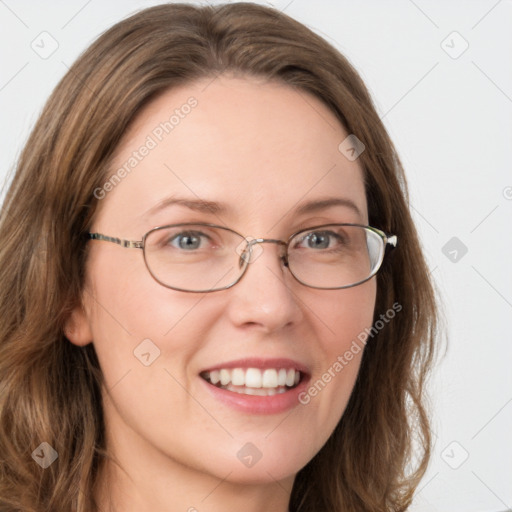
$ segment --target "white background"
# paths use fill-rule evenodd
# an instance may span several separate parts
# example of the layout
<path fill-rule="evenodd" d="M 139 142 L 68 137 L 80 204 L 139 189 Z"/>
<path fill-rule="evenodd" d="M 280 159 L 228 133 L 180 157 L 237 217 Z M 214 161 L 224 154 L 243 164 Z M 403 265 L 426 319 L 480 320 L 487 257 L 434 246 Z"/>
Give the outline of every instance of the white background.
<path fill-rule="evenodd" d="M 512 309 L 512 228 L 512 2 L 506 0 L 440 1 L 414 0 L 379 1 L 339 1 L 275 0 L 274 6 L 309 26 L 343 52 L 361 73 L 399 151 L 409 180 L 412 211 L 421 235 L 431 272 L 443 297 L 449 340 L 447 352 L 434 373 L 432 388 L 436 444 L 430 470 L 420 485 L 414 511 L 471 512 L 496 512 L 512 509 L 512 339 L 510 324 Z M 3 182 L 49 94 L 75 58 L 103 31 L 133 11 L 159 2 L 130 0 L 116 1 L 82 0 L 40 2 L 21 0 L 0 0 L 0 171 Z M 59 44 L 55 52 L 44 60 L 30 46 L 41 44 L 44 30 Z M 46 39 L 45 49 L 51 48 L 51 39 Z M 462 243 L 468 252 L 462 255 Z"/>

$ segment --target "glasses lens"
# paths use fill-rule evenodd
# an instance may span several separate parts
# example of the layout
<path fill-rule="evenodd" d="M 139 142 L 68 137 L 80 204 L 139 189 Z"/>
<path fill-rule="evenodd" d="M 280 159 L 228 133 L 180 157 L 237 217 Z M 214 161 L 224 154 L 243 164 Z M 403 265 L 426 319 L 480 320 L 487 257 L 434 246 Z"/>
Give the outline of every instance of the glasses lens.
<path fill-rule="evenodd" d="M 248 256 L 244 253 L 247 243 L 243 237 L 225 227 L 197 224 L 187 224 L 154 229 L 147 234 L 144 243 L 144 256 L 149 270 L 153 277 L 162 284 L 178 290 L 204 292 L 222 289 L 231 286 L 240 278 L 248 263 Z M 319 227 L 298 233 L 289 243 L 288 258 L 290 271 L 303 284 L 317 288 L 334 289 L 351 286 L 365 281 L 377 272 L 382 262 L 384 253 L 384 241 L 377 232 L 365 227 L 335 224 Z"/>
<path fill-rule="evenodd" d="M 240 255 L 246 244 L 244 238 L 225 228 L 188 224 L 155 229 L 149 232 L 145 239 L 144 246 L 144 254 L 148 268 L 155 279 L 163 284 L 177 289 L 189 291 L 210 291 L 227 287 L 231 285 L 240 277 L 247 263 Z"/>
<path fill-rule="evenodd" d="M 382 261 L 384 252 L 384 242 L 380 235 L 371 229 L 359 226 L 331 225 L 299 233 L 290 241 L 288 258 L 290 270 L 298 280 L 307 285 L 319 288 L 338 288 L 352 286 L 368 279 L 376 273 Z"/>

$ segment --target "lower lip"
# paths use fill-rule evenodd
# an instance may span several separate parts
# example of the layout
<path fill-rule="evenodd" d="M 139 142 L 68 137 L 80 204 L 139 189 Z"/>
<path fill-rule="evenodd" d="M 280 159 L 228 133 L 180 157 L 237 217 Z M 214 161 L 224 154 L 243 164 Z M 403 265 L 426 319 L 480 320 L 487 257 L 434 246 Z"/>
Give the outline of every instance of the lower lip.
<path fill-rule="evenodd" d="M 203 383 L 214 398 L 222 402 L 239 411 L 252 414 L 277 414 L 287 411 L 300 404 L 298 395 L 306 389 L 308 379 L 305 375 L 299 384 L 295 387 L 283 393 L 267 396 L 247 395 L 223 389 L 211 384 L 201 377 L 198 377 Z"/>

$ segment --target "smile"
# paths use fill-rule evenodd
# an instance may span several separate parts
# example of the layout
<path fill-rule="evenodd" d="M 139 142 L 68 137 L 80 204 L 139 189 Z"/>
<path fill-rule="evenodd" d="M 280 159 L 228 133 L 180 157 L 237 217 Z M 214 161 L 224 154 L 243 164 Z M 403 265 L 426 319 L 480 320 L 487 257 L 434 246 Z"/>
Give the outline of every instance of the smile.
<path fill-rule="evenodd" d="M 269 396 L 284 393 L 291 389 L 295 388 L 300 382 L 302 378 L 302 372 L 293 368 L 267 368 L 263 370 L 258 368 L 233 368 L 231 369 L 224 368 L 203 372 L 199 375 L 205 380 L 216 387 L 229 391 L 246 395 Z"/>

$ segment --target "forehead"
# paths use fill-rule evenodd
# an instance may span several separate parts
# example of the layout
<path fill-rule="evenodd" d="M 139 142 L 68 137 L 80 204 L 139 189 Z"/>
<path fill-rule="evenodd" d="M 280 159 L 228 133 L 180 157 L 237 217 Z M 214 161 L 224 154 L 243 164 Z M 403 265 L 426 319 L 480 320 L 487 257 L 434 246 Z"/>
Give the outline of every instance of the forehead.
<path fill-rule="evenodd" d="M 349 222 L 367 222 L 367 210 L 362 171 L 358 161 L 349 161 L 338 148 L 348 134 L 331 110 L 314 96 L 288 85 L 251 78 L 236 78 L 221 76 L 215 79 L 203 80 L 167 91 L 147 105 L 136 118 L 117 149 L 109 176 L 119 175 L 100 204 L 101 214 L 121 223 L 121 216 L 138 226 L 150 226 L 171 217 L 165 211 L 184 211 L 184 201 L 167 201 L 169 208 L 156 211 L 155 207 L 173 197 L 222 203 L 223 220 L 233 225 L 233 221 L 270 226 L 315 199 L 342 198 L 346 204 L 331 205 Z M 351 201 L 357 208 L 346 206 Z"/>

